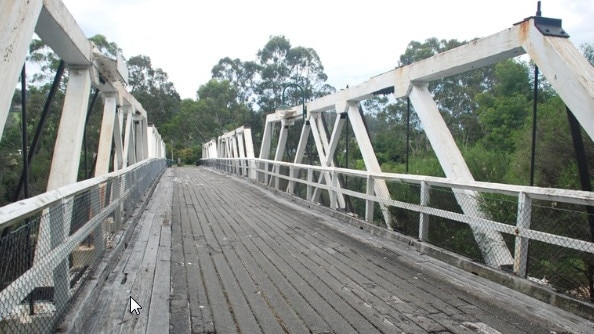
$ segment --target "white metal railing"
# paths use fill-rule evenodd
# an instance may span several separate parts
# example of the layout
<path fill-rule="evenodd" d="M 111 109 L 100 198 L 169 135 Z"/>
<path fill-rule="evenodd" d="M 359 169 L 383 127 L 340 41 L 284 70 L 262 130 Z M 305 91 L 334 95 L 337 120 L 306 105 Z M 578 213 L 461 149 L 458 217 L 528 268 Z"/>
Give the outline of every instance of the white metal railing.
<path fill-rule="evenodd" d="M 11 232 L 2 237 L 0 245 L 3 256 L 0 261 L 3 278 L 0 294 L 0 332 L 31 332 L 38 333 L 51 332 L 71 298 L 93 267 L 97 264 L 114 233 L 120 230 L 122 222 L 126 220 L 151 184 L 161 173 L 166 166 L 166 159 L 148 159 L 118 171 L 74 184 L 5 206 L 0 209 L 0 230 L 9 228 Z"/>
<path fill-rule="evenodd" d="M 304 199 L 311 201 L 316 188 L 327 191 L 330 207 L 336 209 L 336 197 L 345 195 L 364 201 L 364 219 L 373 223 L 375 202 L 381 206 L 409 211 L 418 214 L 418 240 L 431 242 L 428 237 L 430 233 L 430 217 L 441 218 L 475 227 L 500 232 L 507 236 L 509 245 L 514 255 L 513 272 L 526 278 L 529 259 L 528 250 L 531 241 L 580 252 L 586 260 L 594 255 L 594 244 L 591 240 L 589 233 L 582 233 L 577 239 L 574 233 L 565 233 L 573 236 L 565 235 L 531 227 L 534 208 L 552 210 L 564 203 L 580 208 L 587 206 L 594 206 L 594 192 L 490 183 L 486 182 L 469 182 L 437 177 L 403 174 L 379 173 L 341 168 L 323 167 L 269 160 L 255 159 L 203 159 L 201 163 L 230 173 L 237 174 L 294 194 L 297 183 L 306 188 Z M 497 221 L 490 215 L 476 215 L 440 208 L 438 203 L 431 203 L 431 189 L 449 190 L 475 197 L 478 192 L 479 202 L 488 196 L 499 195 L 509 199 L 506 207 L 510 210 L 514 209 L 515 221 Z M 400 184 L 414 185 L 418 191 L 416 202 L 399 200 L 397 191 L 391 191 L 393 198 L 386 198 L 376 195 L 373 190 L 376 180 L 385 180 L 391 187 Z M 347 189 L 339 184 L 340 175 L 361 180 L 359 189 Z M 587 214 L 579 209 L 572 213 L 586 231 L 587 229 Z M 320 182 L 327 178 L 320 178 L 324 174 L 330 175 L 331 183 Z M 281 188 L 281 179 L 284 183 Z"/>

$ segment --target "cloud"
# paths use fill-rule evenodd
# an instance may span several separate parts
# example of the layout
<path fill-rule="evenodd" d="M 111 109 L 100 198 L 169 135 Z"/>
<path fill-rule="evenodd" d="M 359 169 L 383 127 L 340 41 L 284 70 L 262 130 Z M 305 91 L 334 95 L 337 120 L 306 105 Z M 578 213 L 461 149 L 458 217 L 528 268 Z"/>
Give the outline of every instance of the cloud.
<path fill-rule="evenodd" d="M 151 57 L 153 65 L 166 71 L 183 98 L 194 98 L 196 90 L 210 79 L 210 69 L 223 57 L 239 58 L 243 60 L 253 60 L 258 50 L 263 47 L 271 35 L 285 35 L 294 46 L 311 47 L 317 51 L 329 76 L 329 84 L 340 86 L 348 84 L 353 85 L 392 68 L 411 40 L 423 41 L 428 38 L 467 40 L 496 33 L 536 13 L 536 1 L 501 0 L 489 3 L 473 0 L 417 0 L 405 3 L 391 0 L 366 0 L 364 4 L 353 5 L 348 3 L 313 0 L 303 0 L 290 4 L 269 0 L 238 1 L 234 0 L 211 1 L 169 0 L 165 2 L 157 0 L 64 0 L 66 4 L 87 35 L 102 34 L 122 48 L 126 57 L 142 54 Z M 572 36 L 574 44 L 579 45 L 594 36 L 594 4 L 590 1 L 559 0 L 543 2 L 543 15 L 562 18 L 564 27 Z"/>

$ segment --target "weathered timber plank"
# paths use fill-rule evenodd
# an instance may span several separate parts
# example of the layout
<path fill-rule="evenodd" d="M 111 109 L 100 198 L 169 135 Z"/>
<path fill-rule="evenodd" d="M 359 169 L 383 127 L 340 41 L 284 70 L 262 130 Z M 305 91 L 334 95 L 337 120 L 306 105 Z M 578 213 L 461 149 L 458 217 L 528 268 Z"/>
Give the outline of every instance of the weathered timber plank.
<path fill-rule="evenodd" d="M 194 234 L 202 237 L 197 240 L 197 255 L 200 272 L 205 288 L 208 303 L 211 307 L 215 332 L 233 333 L 238 332 L 236 320 L 233 316 L 229 306 L 229 302 L 225 294 L 224 288 L 220 285 L 220 276 L 216 269 L 212 255 L 214 253 L 221 253 L 216 244 L 211 244 L 212 240 L 212 235 L 208 233 L 210 229 L 203 227 L 208 224 L 206 219 L 202 214 L 192 210 L 188 210 L 189 222 L 199 222 L 197 227 L 192 227 Z M 188 192 L 184 191 L 184 196 L 191 196 Z M 210 239 L 207 234 L 211 236 Z"/>
<path fill-rule="evenodd" d="M 542 319 L 531 320 L 517 313 L 516 309 L 490 300 L 501 296 L 490 291 L 482 297 L 472 290 L 473 281 L 454 274 L 451 284 L 447 273 L 435 273 L 439 268 L 428 258 L 403 245 L 385 246 L 363 231 L 342 226 L 332 218 L 312 213 L 246 182 L 200 168 L 175 168 L 176 176 L 172 220 L 172 250 L 171 274 L 172 290 L 170 310 L 189 308 L 181 317 L 180 331 L 197 332 L 314 332 L 408 332 L 421 333 L 434 332 L 473 333 L 478 328 L 508 333 L 558 331 L 559 327 Z M 175 328 L 171 314 L 170 331 Z"/>
<path fill-rule="evenodd" d="M 190 308 L 190 295 L 188 287 L 185 266 L 184 248 L 183 245 L 180 208 L 179 205 L 172 205 L 172 220 L 171 224 L 172 235 L 171 264 L 170 268 L 171 290 L 171 298 L 169 311 L 170 315 L 170 332 L 175 333 L 180 333 L 191 332 Z M 180 203 L 179 195 L 180 191 L 175 178 L 174 180 L 173 203 Z M 198 314 L 201 319 L 201 313 Z"/>
<path fill-rule="evenodd" d="M 240 287 L 238 280 L 232 271 L 231 266 L 233 265 L 225 255 L 224 252 L 225 245 L 218 240 L 223 236 L 217 237 L 215 227 L 222 223 L 218 217 L 210 214 L 215 212 L 207 212 L 207 224 L 202 224 L 202 229 L 205 235 L 206 242 L 214 248 L 211 254 L 214 263 L 227 299 L 228 299 L 230 308 L 236 321 L 239 332 L 257 333 L 262 331 L 257 321 L 254 316 L 254 312 L 246 298 L 246 296 Z M 210 196 L 210 194 L 205 192 L 199 192 L 192 188 L 188 188 L 194 201 L 202 197 Z"/>
<path fill-rule="evenodd" d="M 172 239 L 171 227 L 173 186 L 171 181 L 172 177 L 171 173 L 168 173 L 162 177 L 162 186 L 159 193 L 152 196 L 159 196 L 160 207 L 150 208 L 155 211 L 159 218 L 155 223 L 161 225 L 161 234 L 157 252 L 155 274 L 152 289 L 150 304 L 148 311 L 148 320 L 147 329 L 156 333 L 165 333 L 169 331 L 170 313 L 169 313 L 171 286 L 170 274 L 171 258 L 171 237 Z"/>
<path fill-rule="evenodd" d="M 298 264 L 294 258 L 285 254 L 281 247 L 270 248 L 274 236 L 268 236 L 263 243 L 259 243 L 258 246 L 265 257 L 279 269 L 290 284 L 294 286 L 307 302 L 329 324 L 334 331 L 343 333 L 356 331 L 350 322 L 335 308 L 340 305 L 335 306 L 331 304 L 321 295 L 318 289 L 321 289 L 328 298 L 331 298 L 323 284 L 313 285 L 305 278 L 301 274 L 308 275 L 307 270 L 302 268 L 303 273 L 295 269 Z M 237 190 L 225 189 L 225 185 L 231 180 L 226 180 L 226 183 L 218 183 L 216 188 L 213 188 L 209 193 L 209 198 L 217 200 L 213 207 L 219 206 L 228 207 L 236 207 L 241 204 L 232 198 L 229 194 L 237 194 Z M 266 216 L 258 216 L 259 220 L 266 219 Z M 241 195 L 245 196 L 245 193 Z"/>
<path fill-rule="evenodd" d="M 263 333 L 276 333 L 284 331 L 276 318 L 281 316 L 273 313 L 268 306 L 263 294 L 259 286 L 259 282 L 253 280 L 252 275 L 247 271 L 235 250 L 241 244 L 239 235 L 229 228 L 233 221 L 232 217 L 223 217 L 224 219 L 218 224 L 212 224 L 210 225 L 213 230 L 214 235 L 218 237 L 219 243 L 228 243 L 221 247 L 223 254 L 230 265 L 230 269 L 234 272 L 229 275 L 233 275 L 248 303 L 253 316 L 255 316 L 260 327 Z M 247 331 L 254 332 L 254 330 L 244 329 L 242 325 L 243 321 L 239 318 L 240 328 L 243 332 Z"/>
<path fill-rule="evenodd" d="M 128 279 L 132 282 L 129 294 L 142 306 L 141 315 L 137 315 L 129 312 L 129 309 L 126 309 L 123 317 L 122 332 L 140 331 L 141 332 L 146 331 L 147 325 L 147 316 L 152 294 L 152 290 L 155 273 L 157 259 L 158 247 L 160 241 L 161 231 L 161 224 L 159 224 L 160 218 L 153 215 L 153 219 L 142 222 L 150 225 L 150 230 L 149 237 L 141 263 L 137 270 L 128 274 Z"/>
<path fill-rule="evenodd" d="M 255 248 L 251 248 L 255 258 L 266 273 L 271 276 L 274 281 L 280 288 L 283 293 L 289 296 L 289 300 L 297 306 L 296 310 L 305 320 L 310 326 L 313 332 L 322 332 L 331 330 L 327 321 L 323 320 L 324 313 L 320 314 L 319 310 L 309 301 L 299 285 L 292 284 L 287 278 L 287 274 L 286 265 L 279 269 L 279 264 L 268 258 L 269 251 L 262 250 L 262 247 L 266 247 L 267 243 L 271 241 L 268 237 L 264 238 L 261 234 L 258 238 L 251 240 L 254 244 Z M 231 193 L 236 190 L 228 188 L 228 183 L 225 184 L 217 183 L 217 187 L 210 190 L 210 197 L 216 197 L 218 203 L 225 201 L 224 196 L 231 191 Z M 255 217 L 255 224 L 263 218 L 259 216 Z M 200 205 L 207 208 L 210 203 L 204 202 Z M 324 307 L 330 308 L 329 304 Z M 294 276 L 293 272 L 288 273 Z M 240 203 L 235 203 L 234 207 Z"/>
<path fill-rule="evenodd" d="M 189 215 L 193 210 L 193 206 L 188 206 L 184 204 L 189 197 L 184 194 L 182 185 L 180 183 L 175 185 L 180 189 L 180 205 L 181 218 L 180 222 L 182 229 L 182 239 L 184 254 L 184 266 L 186 273 L 185 279 L 187 283 L 188 289 L 191 320 L 191 328 L 192 332 L 214 332 L 214 320 L 212 312 L 212 308 L 207 296 L 204 278 L 201 272 L 202 268 L 199 263 L 199 257 L 198 252 L 201 246 L 202 233 L 199 227 L 192 224 L 192 221 L 197 221 L 195 214 Z"/>
<path fill-rule="evenodd" d="M 268 234 L 272 240 L 269 244 L 278 254 L 281 257 L 287 260 L 291 267 L 295 269 L 304 280 L 307 281 L 316 292 L 335 309 L 339 312 L 346 322 L 353 326 L 357 332 L 363 332 L 368 333 L 377 332 L 379 327 L 383 327 L 381 323 L 371 324 L 368 319 L 358 312 L 363 305 L 350 304 L 344 299 L 343 290 L 344 285 L 332 277 L 326 268 L 321 268 L 308 258 L 312 244 L 302 245 L 297 245 L 292 238 L 295 234 L 279 233 L 269 228 L 257 226 L 260 234 L 264 235 Z M 262 225 L 270 222 L 266 220 L 262 220 Z M 290 217 L 282 217 L 287 221 Z"/>

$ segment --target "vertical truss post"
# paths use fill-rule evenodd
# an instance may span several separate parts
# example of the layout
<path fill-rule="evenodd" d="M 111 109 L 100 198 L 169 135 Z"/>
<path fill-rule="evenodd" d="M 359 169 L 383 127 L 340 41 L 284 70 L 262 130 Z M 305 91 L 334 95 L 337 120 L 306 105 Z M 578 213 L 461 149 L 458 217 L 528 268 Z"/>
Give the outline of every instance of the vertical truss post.
<path fill-rule="evenodd" d="M 114 170 L 115 171 L 122 169 L 124 165 L 124 146 L 122 140 L 122 135 L 121 133 L 123 125 L 123 113 L 121 109 L 116 106 L 116 117 L 115 122 L 116 122 L 113 134 L 113 139 L 115 142 Z"/>
<path fill-rule="evenodd" d="M 148 137 L 148 122 L 146 118 L 143 118 L 141 123 L 142 127 L 142 133 L 143 153 L 143 160 L 149 158 L 149 153 L 148 144 L 149 146 Z"/>
<path fill-rule="evenodd" d="M 249 178 L 255 180 L 257 176 L 256 173 L 256 165 L 254 160 L 255 156 L 251 129 L 248 125 L 244 125 L 244 139 L 246 151 L 246 156 L 248 160 L 249 170 L 248 174 Z"/>
<path fill-rule="evenodd" d="M 97 156 L 97 164 L 95 170 L 95 177 L 109 173 L 109 165 L 111 161 L 111 156 L 112 142 L 115 136 L 116 121 L 117 117 L 116 107 L 116 96 L 113 94 L 104 95 L 104 107 Z M 117 144 L 117 138 L 115 140 Z"/>
<path fill-rule="evenodd" d="M 244 143 L 244 135 L 243 131 L 239 131 L 237 134 L 238 150 L 240 160 L 239 162 L 241 170 L 241 176 L 247 176 L 247 170 L 246 157 Z"/>
<path fill-rule="evenodd" d="M 311 131 L 311 128 L 309 120 L 306 120 L 303 125 L 294 161 L 295 164 L 301 164 L 304 156 L 308 141 L 309 135 Z M 287 190 L 290 194 L 294 194 L 294 189 L 295 181 L 289 181 L 288 185 Z M 292 175 L 298 177 L 299 177 L 299 171 L 296 175 Z"/>
<path fill-rule="evenodd" d="M 89 68 L 72 68 L 69 72 L 69 80 L 59 127 L 48 181 L 47 190 L 53 190 L 63 186 L 75 183 L 77 179 L 84 129 L 91 86 L 91 78 Z"/>
<path fill-rule="evenodd" d="M 230 140 L 231 140 L 230 144 L 232 147 L 232 152 L 233 158 L 237 160 L 235 160 L 233 160 L 234 169 L 234 173 L 239 175 L 240 173 L 241 175 L 241 161 L 237 159 L 239 158 L 240 158 L 238 144 L 239 136 L 236 131 L 231 137 Z"/>
<path fill-rule="evenodd" d="M 77 179 L 88 105 L 91 86 L 91 76 L 89 68 L 70 68 L 69 80 L 56 140 L 47 187 L 48 191 L 57 189 L 61 187 L 75 183 Z M 62 244 L 70 231 L 70 224 L 72 217 L 73 199 L 66 199 L 60 208 L 51 210 L 47 216 L 50 219 L 42 219 L 40 230 L 40 240 L 51 240 L 49 249 L 40 248 L 36 258 L 41 258 L 49 251 Z M 64 259 L 56 268 L 53 273 L 53 282 L 55 290 L 54 301 L 57 309 L 61 310 L 65 307 L 70 291 L 69 287 L 68 260 Z"/>
<path fill-rule="evenodd" d="M 274 161 L 281 161 L 285 151 L 287 141 L 289 125 L 287 125 L 284 119 L 281 122 L 281 128 L 278 142 L 275 154 Z M 276 190 L 279 189 L 279 179 L 278 175 L 280 175 L 280 166 L 274 163 L 273 171 L 276 176 L 273 181 L 271 178 L 271 185 L 274 180 Z"/>
<path fill-rule="evenodd" d="M 144 142 L 145 128 L 144 124 L 144 120 L 140 119 L 141 120 L 135 120 L 134 123 L 135 132 L 134 141 L 133 146 L 134 144 L 135 159 L 134 163 L 139 162 L 145 159 L 145 154 L 144 149 L 145 147 Z"/>
<path fill-rule="evenodd" d="M 133 122 L 132 118 L 133 112 L 133 107 L 129 107 L 125 109 L 126 117 L 124 133 L 123 159 L 122 167 L 124 168 L 132 164 L 131 160 L 132 154 L 131 149 L 131 145 L 133 133 Z"/>

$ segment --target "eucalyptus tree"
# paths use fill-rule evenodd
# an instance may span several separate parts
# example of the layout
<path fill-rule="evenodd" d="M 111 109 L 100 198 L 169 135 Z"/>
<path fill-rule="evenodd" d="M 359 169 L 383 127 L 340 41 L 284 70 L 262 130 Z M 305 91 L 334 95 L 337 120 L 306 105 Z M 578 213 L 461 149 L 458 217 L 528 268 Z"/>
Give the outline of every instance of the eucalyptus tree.
<path fill-rule="evenodd" d="M 148 115 L 148 120 L 153 123 L 158 127 L 172 119 L 179 109 L 181 100 L 179 93 L 176 90 L 173 83 L 169 81 L 168 75 L 162 68 L 153 68 L 150 57 L 143 55 L 138 55 L 128 59 L 129 76 L 128 83 L 128 88 L 138 101 L 142 104 Z"/>
<path fill-rule="evenodd" d="M 272 36 L 263 48 L 258 51 L 256 61 L 243 61 L 239 59 L 223 58 L 212 68 L 212 79 L 227 80 L 237 88 L 237 101 L 247 105 L 253 110 L 268 113 L 274 111 L 281 103 L 282 90 L 287 83 L 297 83 L 304 89 L 305 99 L 308 100 L 334 92 L 334 88 L 326 83 L 328 78 L 325 72 L 320 58 L 314 49 L 298 46 L 294 48 L 285 36 Z M 302 95 L 300 90 L 288 90 L 286 103 L 294 105 L 300 104 Z"/>
<path fill-rule="evenodd" d="M 428 86 L 447 124 L 455 139 L 464 147 L 470 146 L 483 136 L 475 112 L 478 106 L 475 100 L 475 95 L 492 89 L 494 84 L 494 66 L 488 66 L 468 72 L 448 77 L 433 82 Z M 467 43 L 466 41 L 438 39 L 434 37 L 427 39 L 422 43 L 417 41 L 411 41 L 404 53 L 399 59 L 399 65 L 407 65 L 463 45 Z"/>
<path fill-rule="evenodd" d="M 325 82 L 328 78 L 325 72 L 320 58 L 314 49 L 302 47 L 292 47 L 290 41 L 284 36 L 272 36 L 265 46 L 257 52 L 258 62 L 261 67 L 261 77 L 256 89 L 258 96 L 258 106 L 263 110 L 269 112 L 274 110 L 281 102 L 281 94 L 284 87 L 287 83 L 295 83 L 301 86 L 304 90 L 305 99 L 308 100 L 325 95 L 335 90 Z M 286 96 L 288 104 L 295 105 L 301 102 L 302 93 L 298 90 L 291 90 Z"/>
<path fill-rule="evenodd" d="M 261 66 L 256 61 L 247 61 L 243 62 L 239 58 L 233 59 L 226 57 L 219 60 L 219 62 L 212 68 L 212 78 L 219 80 L 226 80 L 237 89 L 237 94 L 236 101 L 254 109 L 256 102 L 256 97 L 255 92 L 258 81 L 260 77 Z"/>

